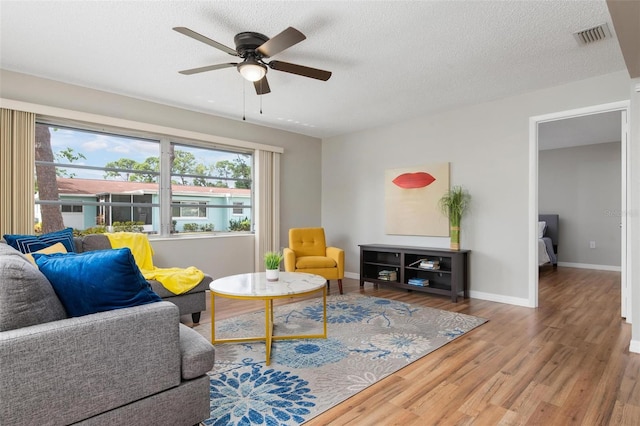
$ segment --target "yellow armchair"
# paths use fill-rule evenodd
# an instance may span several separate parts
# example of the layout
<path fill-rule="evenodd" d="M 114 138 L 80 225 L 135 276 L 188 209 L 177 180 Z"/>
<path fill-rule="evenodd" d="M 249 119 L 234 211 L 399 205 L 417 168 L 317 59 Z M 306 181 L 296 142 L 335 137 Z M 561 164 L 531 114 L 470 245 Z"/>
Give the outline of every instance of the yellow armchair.
<path fill-rule="evenodd" d="M 319 275 L 323 277 L 327 280 L 327 286 L 332 279 L 338 281 L 340 295 L 343 294 L 342 283 L 344 276 L 344 250 L 339 248 L 326 246 L 325 234 L 323 228 L 293 228 L 289 230 L 289 247 L 283 249 L 285 271 L 290 272 L 304 272 Z"/>

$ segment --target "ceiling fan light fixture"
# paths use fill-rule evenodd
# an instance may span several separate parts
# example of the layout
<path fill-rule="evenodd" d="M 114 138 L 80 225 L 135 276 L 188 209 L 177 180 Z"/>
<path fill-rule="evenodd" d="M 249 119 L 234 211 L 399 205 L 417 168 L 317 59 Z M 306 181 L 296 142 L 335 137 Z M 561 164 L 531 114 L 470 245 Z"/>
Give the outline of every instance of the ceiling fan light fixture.
<path fill-rule="evenodd" d="M 266 66 L 260 63 L 253 59 L 248 59 L 238 65 L 237 68 L 240 74 L 247 80 L 253 82 L 261 80 L 266 74 L 267 70 Z"/>

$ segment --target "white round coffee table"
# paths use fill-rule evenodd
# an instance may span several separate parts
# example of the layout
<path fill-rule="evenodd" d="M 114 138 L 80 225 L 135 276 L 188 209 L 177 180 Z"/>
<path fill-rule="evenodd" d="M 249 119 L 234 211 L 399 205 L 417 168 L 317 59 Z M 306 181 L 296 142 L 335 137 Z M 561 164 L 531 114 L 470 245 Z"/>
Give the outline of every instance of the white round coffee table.
<path fill-rule="evenodd" d="M 253 273 L 234 275 L 214 280 L 210 283 L 211 303 L 211 338 L 212 344 L 222 343 L 264 340 L 266 345 L 266 365 L 270 365 L 271 345 L 273 340 L 281 340 L 311 338 L 327 338 L 326 292 L 326 279 L 320 276 L 306 273 L 290 272 L 279 272 L 279 281 L 267 281 L 265 273 Z M 323 299 L 323 334 L 273 336 L 273 300 L 281 298 L 298 297 L 322 291 Z M 227 298 L 251 300 L 265 300 L 265 335 L 257 337 L 248 337 L 216 339 L 215 334 L 215 296 Z"/>

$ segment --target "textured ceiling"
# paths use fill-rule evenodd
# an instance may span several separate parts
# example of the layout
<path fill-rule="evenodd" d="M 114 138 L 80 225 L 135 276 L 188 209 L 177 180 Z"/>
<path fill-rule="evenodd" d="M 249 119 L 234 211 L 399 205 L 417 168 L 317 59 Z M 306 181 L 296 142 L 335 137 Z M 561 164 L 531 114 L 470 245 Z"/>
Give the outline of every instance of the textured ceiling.
<path fill-rule="evenodd" d="M 246 121 L 318 137 L 326 137 L 391 123 L 423 115 L 626 69 L 616 38 L 580 47 L 571 33 L 607 22 L 614 33 L 605 1 L 310 1 L 0 1 L 0 6 L 0 68 L 239 120 L 246 109 Z M 243 31 L 256 31 L 272 37 L 290 25 L 305 33 L 308 39 L 271 58 L 332 71 L 331 80 L 324 82 L 272 70 L 267 73 L 272 92 L 259 98 L 250 83 L 245 83 L 234 67 L 190 76 L 181 75 L 177 71 L 234 60 L 229 55 L 171 30 L 182 25 L 233 48 L 233 35 Z"/>

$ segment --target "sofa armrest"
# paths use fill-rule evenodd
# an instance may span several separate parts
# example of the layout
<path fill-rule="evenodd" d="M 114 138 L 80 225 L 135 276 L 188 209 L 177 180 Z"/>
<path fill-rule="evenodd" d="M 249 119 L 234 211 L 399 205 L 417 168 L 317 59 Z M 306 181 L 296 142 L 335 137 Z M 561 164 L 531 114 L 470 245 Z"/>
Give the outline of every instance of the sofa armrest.
<path fill-rule="evenodd" d="M 345 254 L 343 249 L 338 248 L 334 247 L 326 247 L 326 256 L 332 258 L 336 262 L 338 271 L 338 279 L 344 278 L 344 272 L 345 262 L 344 258 Z"/>
<path fill-rule="evenodd" d="M 0 424 L 69 424 L 134 401 L 178 385 L 180 381 L 179 315 L 177 306 L 169 302 L 157 302 L 150 304 L 50 322 L 0 333 Z"/>
<path fill-rule="evenodd" d="M 296 257 L 295 253 L 292 249 L 288 248 L 284 248 L 283 251 L 284 263 L 285 271 L 288 272 L 295 272 Z"/>
<path fill-rule="evenodd" d="M 180 342 L 182 379 L 189 380 L 201 376 L 209 371 L 213 368 L 215 360 L 215 351 L 213 345 L 199 333 L 183 324 L 180 324 Z"/>

